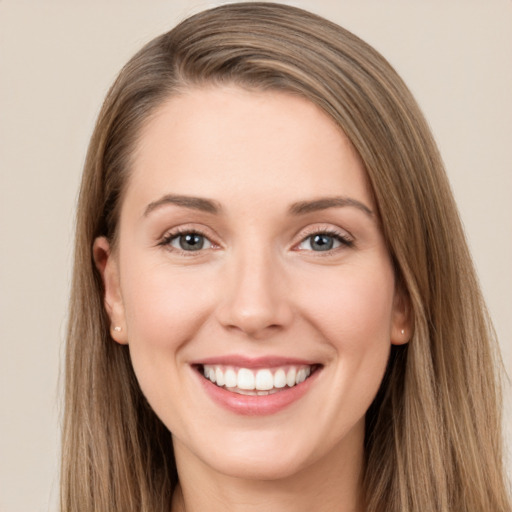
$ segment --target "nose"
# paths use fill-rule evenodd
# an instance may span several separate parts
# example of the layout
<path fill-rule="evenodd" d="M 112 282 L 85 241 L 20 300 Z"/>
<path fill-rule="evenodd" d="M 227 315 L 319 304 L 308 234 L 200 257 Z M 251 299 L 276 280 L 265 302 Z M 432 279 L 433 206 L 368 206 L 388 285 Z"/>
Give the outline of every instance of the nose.
<path fill-rule="evenodd" d="M 219 322 L 227 329 L 240 332 L 253 339 L 263 339 L 278 331 L 285 329 L 291 322 L 293 315 L 290 295 L 282 268 L 272 255 L 249 248 L 245 253 L 234 257 L 221 301 L 218 306 L 217 313 Z"/>

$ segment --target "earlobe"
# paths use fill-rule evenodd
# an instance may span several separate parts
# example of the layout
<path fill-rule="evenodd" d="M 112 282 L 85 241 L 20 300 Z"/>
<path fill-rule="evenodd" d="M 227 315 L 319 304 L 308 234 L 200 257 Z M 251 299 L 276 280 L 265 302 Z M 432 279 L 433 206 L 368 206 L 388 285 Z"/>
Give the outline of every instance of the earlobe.
<path fill-rule="evenodd" d="M 93 246 L 93 256 L 95 264 L 102 278 L 104 289 L 104 305 L 111 322 L 110 333 L 111 337 L 117 342 L 121 344 L 128 344 L 126 331 L 124 305 L 122 299 L 119 275 L 119 266 L 110 244 L 106 237 L 99 237 L 95 239 Z"/>
<path fill-rule="evenodd" d="M 412 335 L 412 325 L 410 301 L 406 293 L 402 289 L 397 289 L 395 292 L 393 308 L 393 316 L 391 330 L 391 343 L 394 345 L 402 345 L 408 343 Z"/>

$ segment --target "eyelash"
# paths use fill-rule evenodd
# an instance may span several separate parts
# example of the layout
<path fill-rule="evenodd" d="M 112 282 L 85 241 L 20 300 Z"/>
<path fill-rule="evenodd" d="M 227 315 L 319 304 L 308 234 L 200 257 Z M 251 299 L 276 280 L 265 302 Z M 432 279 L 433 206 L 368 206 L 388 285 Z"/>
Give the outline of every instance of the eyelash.
<path fill-rule="evenodd" d="M 319 253 L 318 256 L 326 256 L 340 249 L 354 247 L 354 240 L 347 234 L 331 228 L 315 228 L 306 234 L 295 247 L 299 246 L 316 235 L 323 235 L 332 238 L 341 244 L 340 247 L 329 249 L 325 251 L 315 251 L 311 250 L 308 252 Z M 174 240 L 184 235 L 197 235 L 204 238 L 213 246 L 208 249 L 219 247 L 210 240 L 206 234 L 199 230 L 191 228 L 177 228 L 171 232 L 167 233 L 157 245 L 165 247 L 169 250 L 188 257 L 197 256 L 195 253 L 202 253 L 206 249 L 200 249 L 196 251 L 188 251 L 174 247 L 171 244 Z"/>
<path fill-rule="evenodd" d="M 334 239 L 341 244 L 339 247 L 330 249 L 325 251 L 309 251 L 312 252 L 317 253 L 318 256 L 326 256 L 331 255 L 339 250 L 346 248 L 350 248 L 354 247 L 355 243 L 352 237 L 351 237 L 345 232 L 341 232 L 336 230 L 332 228 L 325 228 L 319 227 L 311 230 L 303 237 L 298 245 L 303 244 L 306 240 L 310 239 L 316 235 L 324 235 Z"/>
<path fill-rule="evenodd" d="M 196 253 L 200 253 L 204 251 L 204 249 L 199 250 L 195 251 L 188 251 L 175 247 L 171 245 L 172 241 L 184 235 L 197 235 L 202 237 L 206 240 L 208 240 L 213 247 L 217 247 L 210 239 L 207 235 L 199 230 L 192 228 L 177 228 L 171 232 L 167 233 L 157 245 L 165 247 L 169 250 L 177 253 L 184 256 L 189 257 L 197 256 Z"/>

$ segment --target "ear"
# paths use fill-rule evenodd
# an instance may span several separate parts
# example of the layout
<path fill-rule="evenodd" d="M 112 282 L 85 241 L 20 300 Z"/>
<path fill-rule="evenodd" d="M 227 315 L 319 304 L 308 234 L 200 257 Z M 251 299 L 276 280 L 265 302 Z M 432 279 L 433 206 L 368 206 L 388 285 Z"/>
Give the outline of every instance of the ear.
<path fill-rule="evenodd" d="M 119 271 L 119 265 L 116 257 L 113 253 L 109 241 L 104 237 L 99 237 L 95 239 L 93 246 L 93 256 L 96 267 L 101 275 L 104 287 L 104 305 L 111 322 L 110 333 L 112 338 L 117 342 L 121 344 L 128 344 L 125 317 L 125 313 L 120 286 Z"/>
<path fill-rule="evenodd" d="M 402 345 L 408 343 L 412 335 L 413 328 L 410 301 L 409 297 L 403 286 L 397 285 L 394 293 L 392 319 L 391 334 L 391 343 L 394 345 Z"/>

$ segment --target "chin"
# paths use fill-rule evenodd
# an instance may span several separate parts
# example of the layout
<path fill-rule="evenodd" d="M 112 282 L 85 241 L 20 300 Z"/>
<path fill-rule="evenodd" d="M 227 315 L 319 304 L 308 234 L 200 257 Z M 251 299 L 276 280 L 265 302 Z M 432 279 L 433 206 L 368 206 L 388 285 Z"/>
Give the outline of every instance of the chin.
<path fill-rule="evenodd" d="M 300 472 L 312 462 L 301 457 L 299 458 L 293 454 L 276 454 L 269 451 L 267 451 L 244 456 L 238 453 L 226 454 L 221 461 L 217 460 L 212 462 L 212 468 L 220 473 L 230 477 L 256 481 L 263 481 L 282 480 L 293 476 Z"/>
<path fill-rule="evenodd" d="M 195 459 L 201 461 L 201 465 L 223 475 L 246 480 L 262 481 L 283 480 L 294 476 L 321 463 L 333 454 L 337 457 L 343 457 L 342 451 L 346 450 L 346 444 L 324 434 L 306 429 L 302 431 L 296 425 L 295 430 L 270 428 L 261 425 L 257 431 L 251 429 L 247 431 L 234 429 L 224 435 L 220 432 L 210 432 L 211 436 L 203 437 L 200 442 L 188 439 L 187 444 L 194 453 Z M 184 455 L 183 450 L 188 450 L 181 442 L 178 448 L 180 455 Z M 349 439 L 351 447 L 358 445 L 353 439 Z"/>

